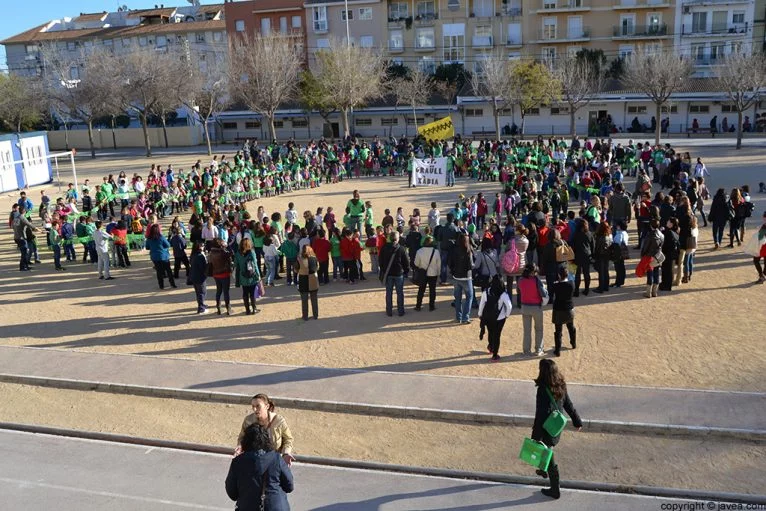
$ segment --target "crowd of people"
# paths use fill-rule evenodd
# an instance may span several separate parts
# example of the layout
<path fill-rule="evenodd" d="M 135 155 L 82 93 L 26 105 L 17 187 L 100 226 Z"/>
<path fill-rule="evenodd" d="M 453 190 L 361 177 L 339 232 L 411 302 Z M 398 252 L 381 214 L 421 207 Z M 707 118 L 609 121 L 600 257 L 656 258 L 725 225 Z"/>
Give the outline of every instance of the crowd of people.
<path fill-rule="evenodd" d="M 544 356 L 544 306 L 551 303 L 555 357 L 561 356 L 564 326 L 572 349 L 576 349 L 575 299 L 625 286 L 627 261 L 635 256 L 637 276 L 646 276 L 645 297 L 651 298 L 692 280 L 700 226 L 711 223 L 715 250 L 724 246 L 724 232 L 728 223 L 728 248 L 745 244 L 763 284 L 766 253 L 766 212 L 761 229 L 747 240 L 745 224 L 755 209 L 747 186 L 710 193 L 705 179 L 710 175 L 703 162 L 670 147 L 575 138 L 568 142 L 561 139 L 495 142 L 395 140 L 293 143 L 260 146 L 248 142 L 232 159 L 214 157 L 207 166 L 198 161 L 188 171 L 153 165 L 147 176 L 107 175 L 92 190 L 88 180 L 79 191 L 72 185 L 54 201 L 41 191 L 38 226 L 32 219 L 35 206 L 23 191 L 8 220 L 20 253 L 20 271 L 29 271 L 40 259 L 38 237 L 44 233 L 57 270 L 64 270 L 61 260 L 76 262 L 75 246 L 82 246 L 82 261 L 97 264 L 99 279 L 114 280 L 109 268 L 131 266 L 130 251 L 148 250 L 160 289 L 175 287 L 182 268 L 195 294 L 198 314 L 208 313 L 207 280 L 214 280 L 216 313 L 233 315 L 230 285 L 241 288 L 245 315 L 258 313 L 257 301 L 282 280 L 300 293 L 303 321 L 319 317 L 318 290 L 332 282 L 354 285 L 376 274 L 385 288 L 385 314 L 398 316 L 405 315 L 404 286 L 409 279 L 417 286 L 415 311 L 421 311 L 428 288 L 428 311 L 436 310 L 436 286 L 451 286 L 456 325 L 470 325 L 476 316 L 492 362 L 499 362 L 503 327 L 516 306 L 522 318 L 522 352 L 529 356 Z M 249 201 L 349 179 L 405 176 L 413 171 L 413 158 L 447 157 L 447 184 L 454 187 L 455 177 L 485 182 L 487 190 L 474 196 L 456 195 L 454 204 L 441 210 L 435 201 L 424 211 L 385 210 L 378 221 L 371 204 L 355 190 L 341 213 L 324 206 L 302 212 L 289 200 L 284 211 L 267 212 L 262 205 L 252 211 Z M 243 426 L 241 450 L 267 465 L 268 442 L 260 420 Z M 564 382 L 552 361 L 541 361 L 541 375 L 552 382 L 554 402 L 570 411 Z M 248 501 L 255 496 L 237 491 L 238 478 L 251 479 L 252 463 L 237 473 L 234 462 L 226 485 L 230 496 Z M 269 467 L 270 488 L 292 489 L 292 478 L 280 463 Z M 558 495 L 558 470 L 550 472 L 551 496 Z M 256 396 L 254 406 L 274 406 Z M 624 178 L 635 177 L 632 190 Z M 591 287 L 591 276 L 595 271 L 597 284 Z"/>

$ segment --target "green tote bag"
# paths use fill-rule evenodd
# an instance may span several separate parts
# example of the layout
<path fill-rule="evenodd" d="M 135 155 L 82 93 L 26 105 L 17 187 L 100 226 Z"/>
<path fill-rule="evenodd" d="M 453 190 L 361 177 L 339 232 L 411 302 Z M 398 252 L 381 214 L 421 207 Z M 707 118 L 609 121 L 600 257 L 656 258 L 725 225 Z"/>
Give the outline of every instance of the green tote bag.
<path fill-rule="evenodd" d="M 532 438 L 525 438 L 520 451 L 519 458 L 526 463 L 542 471 L 547 471 L 548 467 L 553 455 L 553 450 L 542 443 L 531 439 Z"/>
<path fill-rule="evenodd" d="M 555 408 L 548 417 L 543 424 L 543 427 L 547 433 L 553 437 L 558 437 L 565 428 L 568 422 L 567 418 L 558 406 L 556 401 L 549 388 L 546 387 L 546 391 Z"/>

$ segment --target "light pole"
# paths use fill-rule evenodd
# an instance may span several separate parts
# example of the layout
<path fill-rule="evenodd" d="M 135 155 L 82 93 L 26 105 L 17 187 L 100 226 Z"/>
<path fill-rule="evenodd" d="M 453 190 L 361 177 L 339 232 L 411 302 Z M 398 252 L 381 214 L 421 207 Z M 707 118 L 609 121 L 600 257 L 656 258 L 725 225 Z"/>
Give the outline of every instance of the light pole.
<path fill-rule="evenodd" d="M 349 19 L 348 0 L 345 0 L 345 8 L 344 6 L 345 12 L 346 33 L 347 37 L 347 46 L 351 46 L 350 43 L 350 34 Z"/>

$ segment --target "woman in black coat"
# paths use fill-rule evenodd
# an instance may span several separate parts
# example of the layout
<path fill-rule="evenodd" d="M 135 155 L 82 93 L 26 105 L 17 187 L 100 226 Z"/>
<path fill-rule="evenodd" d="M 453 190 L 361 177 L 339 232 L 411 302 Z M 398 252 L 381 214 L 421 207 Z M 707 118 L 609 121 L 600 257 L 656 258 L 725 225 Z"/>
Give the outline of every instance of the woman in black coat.
<path fill-rule="evenodd" d="M 558 270 L 557 280 L 553 285 L 549 287 L 549 294 L 553 296 L 552 309 L 552 322 L 555 326 L 554 339 L 555 346 L 554 351 L 555 356 L 560 356 L 563 332 L 563 324 L 567 328 L 572 349 L 576 349 L 576 329 L 574 325 L 574 310 L 573 299 L 574 285 L 569 279 L 568 269 L 562 266 Z"/>
<path fill-rule="evenodd" d="M 259 511 L 262 496 L 264 496 L 265 511 L 289 511 L 290 509 L 286 494 L 292 492 L 294 487 L 292 473 L 281 455 L 273 449 L 268 429 L 254 423 L 246 429 L 240 446 L 243 452 L 232 460 L 225 484 L 226 491 L 230 499 L 237 502 L 236 511 Z"/>
<path fill-rule="evenodd" d="M 558 408 L 565 410 L 572 420 L 573 425 L 579 432 L 582 427 L 582 422 L 568 395 L 565 381 L 556 364 L 552 359 L 541 359 L 539 365 L 539 374 L 535 382 L 537 387 L 536 400 L 536 409 L 531 438 L 552 448 L 558 443 L 560 436 L 553 437 L 542 427 L 546 420 L 552 412 Z M 558 466 L 554 456 L 550 461 L 547 472 L 537 471 L 538 475 L 550 479 L 551 488 L 541 490 L 544 495 L 556 499 L 560 497 L 559 481 L 560 477 Z M 556 400 L 555 406 L 549 395 L 548 390 Z"/>
<path fill-rule="evenodd" d="M 578 297 L 581 278 L 584 274 L 584 280 L 585 286 L 583 294 L 588 296 L 591 279 L 590 274 L 591 257 L 594 253 L 594 239 L 589 229 L 588 222 L 583 219 L 578 219 L 576 226 L 576 230 L 573 241 L 573 249 L 575 253 L 575 263 L 577 267 L 575 278 L 575 286 L 574 297 Z"/>
<path fill-rule="evenodd" d="M 721 245 L 724 231 L 726 224 L 729 220 L 730 214 L 727 202 L 729 202 L 724 189 L 720 187 L 717 191 L 712 201 L 708 215 L 708 219 L 712 224 L 713 237 L 714 245 L 714 249 L 718 249 Z"/>
<path fill-rule="evenodd" d="M 662 246 L 662 252 L 665 258 L 661 266 L 661 276 L 659 290 L 664 291 L 671 291 L 673 283 L 673 268 L 679 255 L 679 226 L 677 218 L 673 217 L 667 221 L 664 233 L 664 238 Z"/>

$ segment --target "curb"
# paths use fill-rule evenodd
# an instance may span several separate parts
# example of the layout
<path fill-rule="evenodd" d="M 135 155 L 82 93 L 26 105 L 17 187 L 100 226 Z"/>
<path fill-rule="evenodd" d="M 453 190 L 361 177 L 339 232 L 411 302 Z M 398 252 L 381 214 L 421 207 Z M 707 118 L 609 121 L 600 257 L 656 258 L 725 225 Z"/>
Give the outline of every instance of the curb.
<path fill-rule="evenodd" d="M 311 456 L 301 456 L 295 463 L 311 465 L 397 473 L 485 482 L 533 486 L 546 486 L 542 478 L 502 474 L 389 464 L 374 462 Z M 766 495 L 754 495 L 737 493 L 632 485 L 561 480 L 561 488 L 598 492 L 639 495 L 665 498 L 736 503 L 762 506 L 766 504 Z M 216 454 L 232 456 L 231 447 L 209 445 L 86 431 L 25 424 L 0 422 L 0 430 L 4 430 L 127 444 Z"/>
<path fill-rule="evenodd" d="M 533 427 L 534 416 L 511 414 L 495 414 L 466 411 L 450 410 L 317 400 L 272 396 L 282 407 L 302 410 L 363 415 L 457 423 L 502 425 L 521 427 Z M 62 389 L 132 395 L 136 396 L 187 400 L 218 403 L 248 405 L 252 396 L 243 394 L 212 392 L 183 389 L 122 384 L 71 379 L 50 378 L 0 373 L 0 382 Z M 668 425 L 649 423 L 596 420 L 583 420 L 583 425 L 589 432 L 651 436 L 678 436 L 711 437 L 760 442 L 766 441 L 766 430 L 736 429 L 701 426 Z"/>

